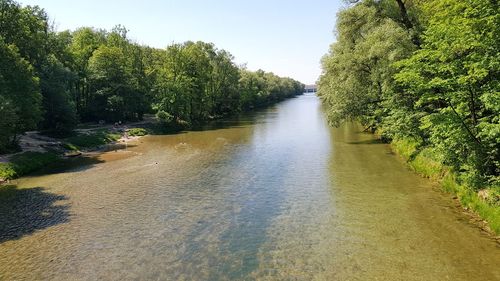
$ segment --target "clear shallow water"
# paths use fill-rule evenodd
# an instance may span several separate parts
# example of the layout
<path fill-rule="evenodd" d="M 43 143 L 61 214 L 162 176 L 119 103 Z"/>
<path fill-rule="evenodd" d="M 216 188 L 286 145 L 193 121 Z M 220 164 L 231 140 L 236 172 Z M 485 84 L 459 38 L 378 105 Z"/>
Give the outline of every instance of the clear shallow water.
<path fill-rule="evenodd" d="M 314 95 L 306 95 L 239 119 L 223 122 L 192 132 L 168 136 L 147 136 L 125 150 L 105 153 L 93 159 L 86 159 L 87 164 L 66 172 L 22 179 L 16 188 L 4 188 L 0 193 L 0 280 L 7 280 L 349 280 L 500 280 L 500 248 L 497 243 L 472 226 L 448 195 L 441 193 L 428 181 L 412 173 L 390 151 L 389 147 L 374 140 L 371 135 L 360 133 L 359 128 L 352 124 L 336 129 L 328 128 L 319 101 Z"/>

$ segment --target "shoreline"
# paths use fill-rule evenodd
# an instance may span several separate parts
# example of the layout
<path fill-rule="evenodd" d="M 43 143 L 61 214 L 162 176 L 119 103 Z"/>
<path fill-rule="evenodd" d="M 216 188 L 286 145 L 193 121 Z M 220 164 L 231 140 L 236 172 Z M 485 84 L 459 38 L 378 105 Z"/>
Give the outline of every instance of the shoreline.
<path fill-rule="evenodd" d="M 136 127 L 128 129 L 124 126 L 118 127 L 104 126 L 97 126 L 91 129 L 77 129 L 78 136 L 91 136 L 95 132 L 106 132 L 106 133 L 120 136 L 114 140 L 101 144 L 77 148 L 69 148 L 70 144 L 64 141 L 67 139 L 59 139 L 45 136 L 36 131 L 27 132 L 27 140 L 22 138 L 24 143 L 21 147 L 21 151 L 14 153 L 1 155 L 0 162 L 0 187 L 8 184 L 12 181 L 31 174 L 36 173 L 48 167 L 59 165 L 63 165 L 71 159 L 85 157 L 89 157 L 106 152 L 113 148 L 117 150 L 125 149 L 128 143 L 136 141 L 148 134 L 128 136 L 127 132 Z M 147 125 L 143 122 L 126 124 L 129 125 Z M 35 164 L 30 165 L 25 162 L 31 162 Z M 125 147 L 119 147 L 123 144 Z"/>
<path fill-rule="evenodd" d="M 420 152 L 414 147 L 409 148 L 411 140 L 393 140 L 388 143 L 390 148 L 404 163 L 407 167 L 420 176 L 428 179 L 437 183 L 440 190 L 453 196 L 452 198 L 466 215 L 469 217 L 469 222 L 492 237 L 496 242 L 500 244 L 500 206 L 495 206 L 487 202 L 487 188 L 481 190 L 476 193 L 465 185 L 459 183 L 456 179 L 456 174 L 447 167 Z M 377 133 L 377 137 L 380 138 Z"/>
<path fill-rule="evenodd" d="M 168 135 L 177 133 L 185 130 L 189 131 L 201 125 L 207 124 L 214 121 L 221 120 L 244 113 L 259 111 L 287 100 L 295 98 L 301 95 L 297 95 L 282 100 L 245 110 L 237 114 L 217 117 L 212 119 L 197 121 L 188 126 L 181 124 L 169 124 L 162 127 L 156 118 L 152 116 L 145 116 L 144 120 L 135 122 L 125 123 L 118 126 L 110 124 L 81 124 L 73 131 L 77 134 L 74 137 L 82 137 L 98 133 L 111 135 L 110 139 L 92 146 L 84 143 L 84 147 L 73 146 L 69 140 L 73 137 L 61 138 L 50 137 L 42 134 L 38 131 L 29 131 L 24 133 L 19 140 L 20 151 L 13 153 L 0 155 L 0 187 L 8 184 L 12 180 L 38 172 L 48 165 L 55 165 L 73 158 L 82 157 L 87 157 L 108 151 L 114 146 L 125 145 L 130 142 L 135 141 L 146 135 Z M 33 152 L 32 156 L 43 158 L 43 155 L 55 155 L 59 159 L 48 161 L 42 161 L 38 167 L 31 168 L 26 172 L 17 173 L 12 170 L 6 178 L 5 171 L 12 162 L 12 158 Z M 139 134 L 128 135 L 127 133 L 134 130 L 141 130 Z M 119 150 L 124 148 L 119 147 L 114 149 Z"/>

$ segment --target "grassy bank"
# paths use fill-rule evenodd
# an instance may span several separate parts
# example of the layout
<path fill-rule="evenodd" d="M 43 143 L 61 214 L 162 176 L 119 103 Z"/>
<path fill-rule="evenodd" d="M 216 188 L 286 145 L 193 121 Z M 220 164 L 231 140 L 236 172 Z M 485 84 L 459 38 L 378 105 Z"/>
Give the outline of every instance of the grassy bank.
<path fill-rule="evenodd" d="M 118 141 L 123 135 L 123 133 L 104 129 L 100 129 L 85 132 L 81 132 L 72 136 L 60 139 L 63 148 L 48 152 L 25 152 L 13 155 L 7 163 L 0 163 L 0 182 L 6 180 L 10 180 L 35 172 L 44 168 L 54 166 L 63 162 L 65 158 L 63 156 L 64 152 L 68 151 L 90 150 L 97 149 L 102 146 L 108 144 Z M 135 137 L 144 136 L 153 133 L 161 133 L 170 132 L 170 128 L 163 128 L 156 124 L 150 124 L 145 128 L 136 127 L 126 130 L 126 135 L 130 137 Z"/>
<path fill-rule="evenodd" d="M 92 131 L 75 135 L 61 140 L 64 149 L 55 149 L 54 151 L 46 152 L 33 152 L 29 151 L 13 155 L 7 163 L 0 163 L 0 180 L 11 180 L 45 168 L 53 166 L 60 163 L 65 160 L 62 156 L 65 150 L 76 151 L 83 149 L 93 149 L 106 144 L 116 141 L 123 136 L 119 133 L 115 133 L 104 129 L 96 131 Z M 139 136 L 147 134 L 147 131 L 141 128 L 135 128 L 130 131 L 129 135 L 134 136 Z"/>
<path fill-rule="evenodd" d="M 61 161 L 61 159 L 59 155 L 53 152 L 48 152 L 44 153 L 38 152 L 26 152 L 12 156 L 9 163 L 0 163 L 0 179 L 6 180 L 10 180 L 27 174 Z"/>
<path fill-rule="evenodd" d="M 403 157 L 414 171 L 423 176 L 440 182 L 442 188 L 446 191 L 455 194 L 460 201 L 463 207 L 471 210 L 476 213 L 487 222 L 491 230 L 500 235 L 500 202 L 498 199 L 500 195 L 500 187 L 496 186 L 491 186 L 485 187 L 478 191 L 473 188 L 460 183 L 457 179 L 457 175 L 450 168 L 445 166 L 439 161 L 439 157 L 432 152 L 429 148 L 419 148 L 419 143 L 411 139 L 400 139 L 393 140 L 391 144 L 394 151 Z"/>
<path fill-rule="evenodd" d="M 116 141 L 121 138 L 121 134 L 111 132 L 107 130 L 100 130 L 87 133 L 82 133 L 75 136 L 69 137 L 63 140 L 65 148 L 71 150 L 76 150 L 92 148 L 107 144 Z"/>

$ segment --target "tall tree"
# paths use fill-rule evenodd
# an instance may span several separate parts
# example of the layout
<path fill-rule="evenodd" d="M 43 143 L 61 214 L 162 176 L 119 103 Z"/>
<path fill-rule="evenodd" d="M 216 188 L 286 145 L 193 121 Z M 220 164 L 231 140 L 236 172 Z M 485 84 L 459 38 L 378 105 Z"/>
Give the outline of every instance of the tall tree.
<path fill-rule="evenodd" d="M 32 66 L 25 60 L 20 55 L 16 47 L 12 45 L 7 45 L 0 35 L 0 101 L 3 101 L 0 105 L 1 111 L 6 115 L 2 115 L 2 135 L 0 146 L 0 151 L 5 149 L 16 141 L 17 135 L 27 130 L 35 129 L 41 118 L 42 113 L 41 108 L 41 102 L 42 98 L 39 91 L 39 79 L 34 76 L 34 72 Z"/>
<path fill-rule="evenodd" d="M 424 10 L 429 16 L 429 25 L 423 36 L 424 41 L 421 50 L 417 51 L 411 58 L 400 63 L 402 70 L 396 77 L 397 81 L 411 94 L 415 96 L 418 109 L 426 113 L 421 125 L 428 135 L 428 140 L 443 157 L 444 162 L 464 172 L 469 181 L 498 180 L 500 172 L 500 87 L 498 82 L 500 61 L 499 57 L 500 47 L 498 43 L 500 16 L 497 3 L 487 0 L 468 1 L 452 0 L 442 0 L 440 1 L 430 1 L 423 6 Z"/>
<path fill-rule="evenodd" d="M 339 13 L 337 24 L 337 42 L 331 46 L 330 53 L 323 58 L 323 73 L 319 82 L 319 95 L 330 105 L 329 116 L 330 121 L 336 125 L 346 120 L 360 118 L 365 125 L 371 128 L 376 127 L 381 122 L 383 115 L 383 103 L 387 101 L 392 94 L 393 76 L 395 69 L 393 63 L 409 56 L 415 48 L 408 33 L 390 18 L 381 15 L 371 1 L 367 1 L 354 6 Z"/>

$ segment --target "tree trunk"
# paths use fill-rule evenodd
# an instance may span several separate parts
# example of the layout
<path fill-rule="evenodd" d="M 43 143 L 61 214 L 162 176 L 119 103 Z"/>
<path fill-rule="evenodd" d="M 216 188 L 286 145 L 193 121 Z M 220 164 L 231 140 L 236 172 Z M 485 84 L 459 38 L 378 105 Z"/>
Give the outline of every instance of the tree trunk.
<path fill-rule="evenodd" d="M 478 122 L 477 121 L 477 114 L 475 108 L 475 100 L 474 93 L 473 89 L 469 86 L 470 98 L 470 107 L 471 115 L 474 127 L 476 127 Z"/>
<path fill-rule="evenodd" d="M 406 28 L 408 29 L 412 29 L 413 27 L 413 25 L 410 20 L 408 16 L 407 10 L 405 5 L 403 1 L 401 0 L 396 0 L 397 3 L 399 7 L 401 13 L 402 21 Z"/>

